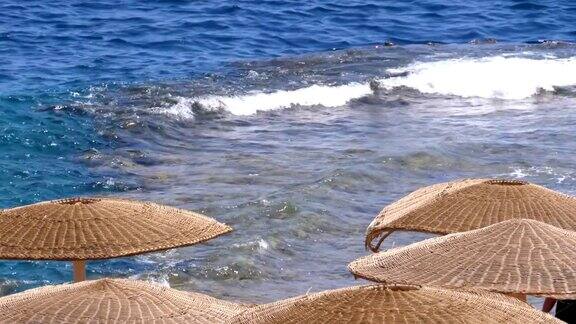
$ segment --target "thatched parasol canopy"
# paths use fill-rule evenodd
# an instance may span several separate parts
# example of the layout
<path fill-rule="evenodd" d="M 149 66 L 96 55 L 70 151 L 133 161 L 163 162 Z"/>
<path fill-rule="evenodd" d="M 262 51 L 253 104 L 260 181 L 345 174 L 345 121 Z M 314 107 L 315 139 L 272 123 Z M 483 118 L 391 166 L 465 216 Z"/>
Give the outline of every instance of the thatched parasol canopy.
<path fill-rule="evenodd" d="M 441 234 L 446 234 L 471 230 L 487 226 L 510 219 L 522 218 L 533 219 L 567 229 L 576 230 L 576 199 L 561 193 L 531 183 L 515 180 L 481 179 L 466 179 L 429 186 L 417 190 L 384 208 L 368 227 L 366 235 L 366 246 L 373 251 L 377 251 L 382 240 L 392 232 L 396 230 L 414 231 Z M 377 244 L 372 243 L 381 236 L 380 240 Z"/>
<path fill-rule="evenodd" d="M 355 276 L 378 282 L 393 284 L 414 284 L 450 288 L 472 288 L 504 293 L 529 295 L 550 296 L 560 299 L 572 299 L 576 297 L 576 233 L 534 220 L 516 219 L 502 222 L 481 229 L 434 238 L 407 246 L 378 253 L 358 259 L 349 265 L 349 269 Z"/>
<path fill-rule="evenodd" d="M 196 244 L 232 231 L 230 227 L 204 215 L 180 209 L 160 205 L 153 203 L 110 198 L 74 198 L 44 202 L 0 211 L 0 259 L 72 260 L 87 260 L 120 257 Z"/>
<path fill-rule="evenodd" d="M 246 310 L 231 319 L 231 323 L 264 323 L 268 324 L 279 323 L 305 323 L 309 324 L 328 323 L 486 323 L 562 323 L 549 315 L 534 309 L 522 302 L 507 296 L 485 292 L 467 292 L 416 286 L 396 286 L 372 285 L 370 286 L 360 286 L 326 291 L 314 294 L 301 296 L 255 307 Z"/>
<path fill-rule="evenodd" d="M 213 298 L 203 294 L 184 292 L 141 281 L 118 279 L 102 279 L 100 280 L 54 286 L 47 286 L 0 298 L 0 317 L 2 322 L 21 323 L 148 323 L 223 323 L 246 307 L 237 304 Z"/>

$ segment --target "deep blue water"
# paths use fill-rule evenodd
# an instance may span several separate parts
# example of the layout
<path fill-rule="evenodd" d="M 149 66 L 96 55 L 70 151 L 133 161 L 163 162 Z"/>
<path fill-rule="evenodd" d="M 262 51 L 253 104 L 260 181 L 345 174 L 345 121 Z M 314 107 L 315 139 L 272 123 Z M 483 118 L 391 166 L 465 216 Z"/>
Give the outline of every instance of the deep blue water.
<path fill-rule="evenodd" d="M 565 192 L 573 192 L 576 181 L 570 136 L 576 120 L 574 85 L 553 71 L 549 77 L 554 89 L 538 84 L 545 91 L 523 96 L 533 85 L 524 82 L 558 69 L 571 68 L 576 54 L 576 4 L 572 1 L 348 1 L 342 4 L 319 1 L 94 1 L 28 2 L 8 0 L 0 2 L 0 208 L 75 195 L 118 195 L 158 201 L 207 213 L 236 227 L 236 233 L 202 246 L 148 256 L 92 263 L 90 275 L 130 275 L 168 281 L 172 286 L 253 301 L 261 301 L 350 283 L 345 263 L 362 254 L 363 231 L 380 207 L 419 186 L 460 177 L 491 176 L 521 177 Z M 367 82 L 396 76 L 392 70 L 418 62 L 428 63 L 469 58 L 493 72 L 495 80 L 518 73 L 518 78 L 494 90 L 471 72 L 463 81 L 476 80 L 463 90 L 452 84 L 441 90 L 441 76 L 460 77 L 451 70 L 440 70 L 430 81 L 356 95 L 352 87 L 326 95 L 326 86 L 359 84 L 368 89 Z M 55 262 L 1 262 L 0 278 L 5 278 L 4 294 L 36 285 L 68 281 L 68 265 Z M 501 69 L 512 65 L 481 61 L 493 57 L 519 57 L 527 73 Z M 237 96 L 281 91 L 276 97 L 253 97 L 236 100 Z M 284 92 L 312 87 L 309 93 Z M 435 84 L 435 90 L 426 94 L 426 84 Z M 465 98 L 468 90 L 482 99 Z M 342 103 L 326 101 L 342 96 Z M 400 236 L 399 243 L 412 238 Z"/>
<path fill-rule="evenodd" d="M 388 40 L 398 44 L 445 43 L 465 43 L 477 40 L 494 39 L 501 42 L 537 42 L 541 40 L 558 40 L 571 41 L 576 38 L 576 4 L 571 0 L 557 1 L 348 1 L 343 4 L 327 1 L 159 1 L 143 3 L 139 1 L 62 1 L 55 5 L 46 1 L 30 3 L 7 0 L 0 3 L 0 93 L 10 95 L 33 89 L 41 92 L 72 89 L 104 83 L 144 82 L 151 80 L 171 80 L 215 72 L 235 61 L 278 57 L 380 44 Z"/>

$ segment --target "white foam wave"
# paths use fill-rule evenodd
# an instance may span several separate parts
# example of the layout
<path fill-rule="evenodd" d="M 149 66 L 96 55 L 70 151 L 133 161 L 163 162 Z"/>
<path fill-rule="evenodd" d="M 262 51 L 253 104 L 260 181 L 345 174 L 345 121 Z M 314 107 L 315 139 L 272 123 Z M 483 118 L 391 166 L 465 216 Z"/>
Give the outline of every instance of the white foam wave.
<path fill-rule="evenodd" d="M 426 62 L 417 62 L 406 67 L 388 70 L 389 73 L 403 75 L 377 80 L 382 88 L 389 89 L 403 86 L 416 89 L 423 93 L 485 98 L 512 99 L 526 99 L 536 94 L 541 90 L 553 91 L 555 87 L 559 87 L 576 85 L 576 57 L 568 58 L 556 58 L 552 56 L 545 56 L 541 59 L 504 55 L 482 58 L 466 58 Z M 295 90 L 282 90 L 271 92 L 254 92 L 236 96 L 208 96 L 196 98 L 176 97 L 177 103 L 167 107 L 157 107 L 154 112 L 186 119 L 194 118 L 194 106 L 198 105 L 205 110 L 223 110 L 235 115 L 252 115 L 260 111 L 267 111 L 298 106 L 314 106 L 335 107 L 344 105 L 351 100 L 372 94 L 372 90 L 369 83 L 352 83 L 338 86 L 315 85 Z"/>
<path fill-rule="evenodd" d="M 168 107 L 157 107 L 152 109 L 152 112 L 159 114 L 170 115 L 168 116 L 173 116 L 184 119 L 190 119 L 194 118 L 194 113 L 192 108 L 195 103 L 197 101 L 191 98 L 179 97 L 175 97 L 176 103 Z"/>
<path fill-rule="evenodd" d="M 472 97 L 510 99 L 523 99 L 534 95 L 541 89 L 551 91 L 556 87 L 576 85 L 576 57 L 559 59 L 550 57 L 542 59 L 537 59 L 521 57 L 495 56 L 491 57 L 473 59 L 469 58 L 447 60 L 432 62 L 418 62 L 401 69 L 389 69 L 389 73 L 405 73 L 405 76 L 395 77 L 379 80 L 380 85 L 387 89 L 404 86 L 416 89 L 424 93 L 432 93 L 446 95 L 455 95 L 463 97 Z"/>
<path fill-rule="evenodd" d="M 315 85 L 308 87 L 290 91 L 278 91 L 270 93 L 254 93 L 241 96 L 225 97 L 217 96 L 213 96 L 201 99 L 199 102 L 202 106 L 217 109 L 224 109 L 235 115 L 252 115 L 259 111 L 266 111 L 287 108 L 297 105 L 304 106 L 308 106 L 321 105 L 327 107 L 334 107 L 344 105 L 352 99 L 364 96 L 372 93 L 368 84 L 352 83 L 347 85 L 337 86 L 327 86 Z"/>
<path fill-rule="evenodd" d="M 313 85 L 309 87 L 293 90 L 282 90 L 269 93 L 259 92 L 250 93 L 240 96 L 209 96 L 201 98 L 177 98 L 177 103 L 167 108 L 158 108 L 154 111 L 158 113 L 168 114 L 183 118 L 191 118 L 195 115 L 192 110 L 193 105 L 198 104 L 204 109 L 211 110 L 225 110 L 235 115 L 252 115 L 260 111 L 267 111 L 274 110 L 296 106 L 311 106 L 320 105 L 326 107 L 335 107 L 344 105 L 350 100 L 368 95 L 372 93 L 369 84 L 355 83 L 351 83 L 346 85 L 334 86 Z"/>

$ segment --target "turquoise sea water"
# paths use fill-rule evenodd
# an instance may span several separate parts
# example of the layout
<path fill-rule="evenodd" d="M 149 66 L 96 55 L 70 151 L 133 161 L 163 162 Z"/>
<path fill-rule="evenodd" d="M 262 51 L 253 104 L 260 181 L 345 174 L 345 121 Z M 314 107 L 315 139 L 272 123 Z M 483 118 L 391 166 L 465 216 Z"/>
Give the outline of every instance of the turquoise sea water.
<path fill-rule="evenodd" d="M 514 177 L 573 194 L 576 180 L 574 150 L 576 63 L 576 7 L 572 2 L 492 1 L 470 4 L 441 1 L 394 2 L 355 1 L 340 5 L 324 2 L 257 1 L 217 2 L 158 1 L 152 4 L 133 1 L 65 1 L 58 4 L 4 1 L 0 6 L 0 207 L 4 208 L 49 199 L 81 195 L 111 195 L 150 200 L 203 212 L 235 227 L 234 233 L 200 246 L 141 256 L 89 263 L 89 276 L 128 276 L 156 280 L 176 287 L 255 303 L 354 283 L 345 264 L 363 254 L 363 232 L 373 217 L 386 204 L 420 186 L 462 177 Z M 69 281 L 70 267 L 68 263 L 0 261 L 3 294 L 43 284 Z M 398 234 L 388 244 L 405 244 L 418 238 L 412 234 Z"/>

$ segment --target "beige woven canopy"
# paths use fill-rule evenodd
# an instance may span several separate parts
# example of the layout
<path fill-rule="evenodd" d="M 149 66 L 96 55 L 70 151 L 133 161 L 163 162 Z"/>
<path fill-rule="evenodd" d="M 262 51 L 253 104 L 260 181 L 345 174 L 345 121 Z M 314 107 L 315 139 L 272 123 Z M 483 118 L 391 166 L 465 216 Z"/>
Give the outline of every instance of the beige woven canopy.
<path fill-rule="evenodd" d="M 151 203 L 109 198 L 73 198 L 39 203 L 0 211 L 0 258 L 5 259 L 79 260 L 112 258 L 191 245 L 208 240 L 231 231 L 230 227 L 215 220 L 197 213 Z"/>
<path fill-rule="evenodd" d="M 308 324 L 329 323 L 489 323 L 562 323 L 547 314 L 536 310 L 517 300 L 500 294 L 456 291 L 442 289 L 413 286 L 395 286 L 373 285 L 371 286 L 360 286 L 327 291 L 293 298 L 250 308 L 232 318 L 231 323 L 264 323 L 268 324 L 279 323 L 304 323 Z"/>
<path fill-rule="evenodd" d="M 349 265 L 350 271 L 359 277 L 374 281 L 392 284 L 417 284 L 448 288 L 473 288 L 505 293 L 550 296 L 560 299 L 576 299 L 576 233 L 534 220 L 516 219 L 502 222 L 481 229 L 434 238 L 407 246 L 378 253 L 358 259 Z"/>
<path fill-rule="evenodd" d="M 196 244 L 232 231 L 230 227 L 206 216 L 196 213 L 152 203 L 110 198 L 72 198 L 45 202 L 0 211 L 0 259 L 74 260 L 74 281 L 85 281 L 85 260 L 120 257 Z"/>
<path fill-rule="evenodd" d="M 100 280 L 54 286 L 47 286 L 0 298 L 0 321 L 14 323 L 170 323 L 224 323 L 231 317 L 244 309 L 244 306 L 213 298 L 202 294 L 184 292 L 140 281 L 116 279 L 104 279 Z"/>
<path fill-rule="evenodd" d="M 384 208 L 368 227 L 366 235 L 366 246 L 373 251 L 377 251 L 382 240 L 394 230 L 403 230 L 425 232 L 440 234 L 446 234 L 466 231 L 483 227 L 509 219 L 522 218 L 533 219 L 567 229 L 576 230 L 576 199 L 571 197 L 531 183 L 515 180 L 481 179 L 468 179 L 438 184 L 419 189 Z M 375 245 L 374 241 L 381 236 L 380 241 Z"/>

